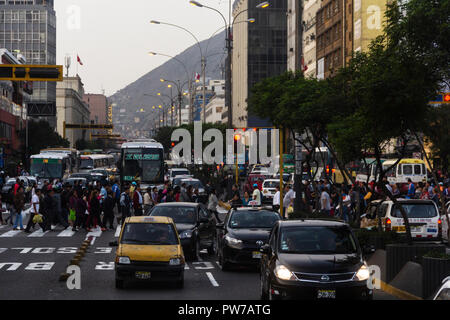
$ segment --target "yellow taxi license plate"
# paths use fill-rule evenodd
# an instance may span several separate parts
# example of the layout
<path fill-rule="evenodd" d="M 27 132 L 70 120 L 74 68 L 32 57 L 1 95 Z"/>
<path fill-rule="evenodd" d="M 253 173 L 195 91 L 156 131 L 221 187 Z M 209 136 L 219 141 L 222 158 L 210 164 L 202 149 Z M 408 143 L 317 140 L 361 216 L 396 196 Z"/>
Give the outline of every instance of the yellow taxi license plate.
<path fill-rule="evenodd" d="M 261 259 L 261 255 L 262 256 L 261 252 L 256 251 L 252 253 L 253 260 L 254 259 Z"/>
<path fill-rule="evenodd" d="M 336 299 L 336 290 L 318 290 L 318 299 Z"/>
<path fill-rule="evenodd" d="M 135 275 L 136 278 L 139 279 L 143 280 L 147 280 L 151 278 L 151 272 L 136 272 Z"/>

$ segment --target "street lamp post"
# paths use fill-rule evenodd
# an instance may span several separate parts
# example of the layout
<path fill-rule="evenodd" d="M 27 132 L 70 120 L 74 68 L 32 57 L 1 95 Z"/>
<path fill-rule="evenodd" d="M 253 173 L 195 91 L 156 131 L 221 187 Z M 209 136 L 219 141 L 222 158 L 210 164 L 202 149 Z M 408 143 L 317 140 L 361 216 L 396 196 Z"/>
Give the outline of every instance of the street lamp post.
<path fill-rule="evenodd" d="M 178 25 L 153 20 L 149 23 L 156 24 L 161 24 L 170 26 L 178 28 L 183 30 L 191 35 L 195 40 L 199 48 L 201 56 L 202 65 L 202 69 L 204 85 L 205 85 L 205 80 L 206 74 L 205 76 L 206 68 L 206 60 L 203 53 L 199 40 L 197 38 L 192 32 L 185 28 Z M 191 98 L 190 109 L 191 107 L 190 116 L 190 123 L 192 123 L 193 119 L 193 97 L 191 94 Z"/>

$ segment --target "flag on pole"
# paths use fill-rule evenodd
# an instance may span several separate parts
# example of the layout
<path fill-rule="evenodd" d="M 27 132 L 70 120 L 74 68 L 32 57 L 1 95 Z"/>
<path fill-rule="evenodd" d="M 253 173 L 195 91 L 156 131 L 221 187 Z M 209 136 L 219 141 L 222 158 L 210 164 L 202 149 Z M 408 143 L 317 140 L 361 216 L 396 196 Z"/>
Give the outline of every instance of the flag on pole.
<path fill-rule="evenodd" d="M 195 80 L 200 80 L 201 75 L 198 73 L 196 73 L 195 76 Z"/>
<path fill-rule="evenodd" d="M 77 53 L 77 60 L 80 65 L 84 65 L 83 64 L 79 56 L 78 55 Z"/>

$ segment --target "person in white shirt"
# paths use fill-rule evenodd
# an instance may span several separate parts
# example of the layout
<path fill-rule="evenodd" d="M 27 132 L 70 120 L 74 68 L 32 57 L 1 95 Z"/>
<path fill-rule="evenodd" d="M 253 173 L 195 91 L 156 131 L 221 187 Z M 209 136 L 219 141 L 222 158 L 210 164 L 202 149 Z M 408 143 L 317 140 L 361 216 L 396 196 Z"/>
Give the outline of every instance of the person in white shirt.
<path fill-rule="evenodd" d="M 31 205 L 30 214 L 26 229 L 25 230 L 26 233 L 30 233 L 31 232 L 30 230 L 32 226 L 34 229 L 35 224 L 33 221 L 34 216 L 39 214 L 40 206 L 40 191 L 41 190 L 37 189 L 36 190 L 33 196 L 32 195 Z"/>
<path fill-rule="evenodd" d="M 286 218 L 287 216 L 287 214 L 288 208 L 294 205 L 295 193 L 290 185 L 287 185 L 285 191 L 286 189 L 286 193 L 283 200 L 283 205 L 284 209 L 283 213 Z"/>
<path fill-rule="evenodd" d="M 280 190 L 279 186 L 276 186 L 276 192 L 273 198 L 273 211 L 278 212 L 279 212 L 280 206 Z"/>
<path fill-rule="evenodd" d="M 253 185 L 254 189 L 252 196 L 253 200 L 254 201 L 256 206 L 261 206 L 261 193 L 259 189 L 257 184 L 255 184 Z"/>
<path fill-rule="evenodd" d="M 322 192 L 320 200 L 321 206 L 321 211 L 326 214 L 329 215 L 330 215 L 331 207 L 331 201 L 330 196 L 328 193 L 329 188 L 324 188 L 323 192 Z"/>

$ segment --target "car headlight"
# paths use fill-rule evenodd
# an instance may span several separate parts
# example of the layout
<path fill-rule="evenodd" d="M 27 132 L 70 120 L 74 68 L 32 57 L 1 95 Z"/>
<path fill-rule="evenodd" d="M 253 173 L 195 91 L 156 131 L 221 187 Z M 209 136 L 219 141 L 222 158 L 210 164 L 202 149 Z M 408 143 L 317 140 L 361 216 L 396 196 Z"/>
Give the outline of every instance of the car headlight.
<path fill-rule="evenodd" d="M 188 230 L 183 232 L 180 234 L 180 239 L 187 239 L 192 237 L 193 233 L 193 231 L 192 230 Z"/>
<path fill-rule="evenodd" d="M 242 240 L 239 240 L 231 237 L 227 235 L 226 234 L 225 239 L 229 244 L 235 245 L 239 245 L 243 243 Z"/>
<path fill-rule="evenodd" d="M 131 262 L 129 258 L 130 257 L 119 257 L 118 262 L 120 264 L 131 264 Z"/>
<path fill-rule="evenodd" d="M 276 277 L 282 280 L 295 280 L 295 278 L 293 274 L 288 268 L 283 265 L 280 265 L 275 268 L 275 273 Z"/>
<path fill-rule="evenodd" d="M 173 258 L 175 259 L 170 259 L 169 265 L 172 266 L 177 266 L 181 265 L 182 261 L 180 258 Z"/>
<path fill-rule="evenodd" d="M 359 270 L 356 275 L 356 279 L 359 281 L 365 281 L 369 279 L 370 277 L 370 272 L 367 266 L 363 265 Z"/>

